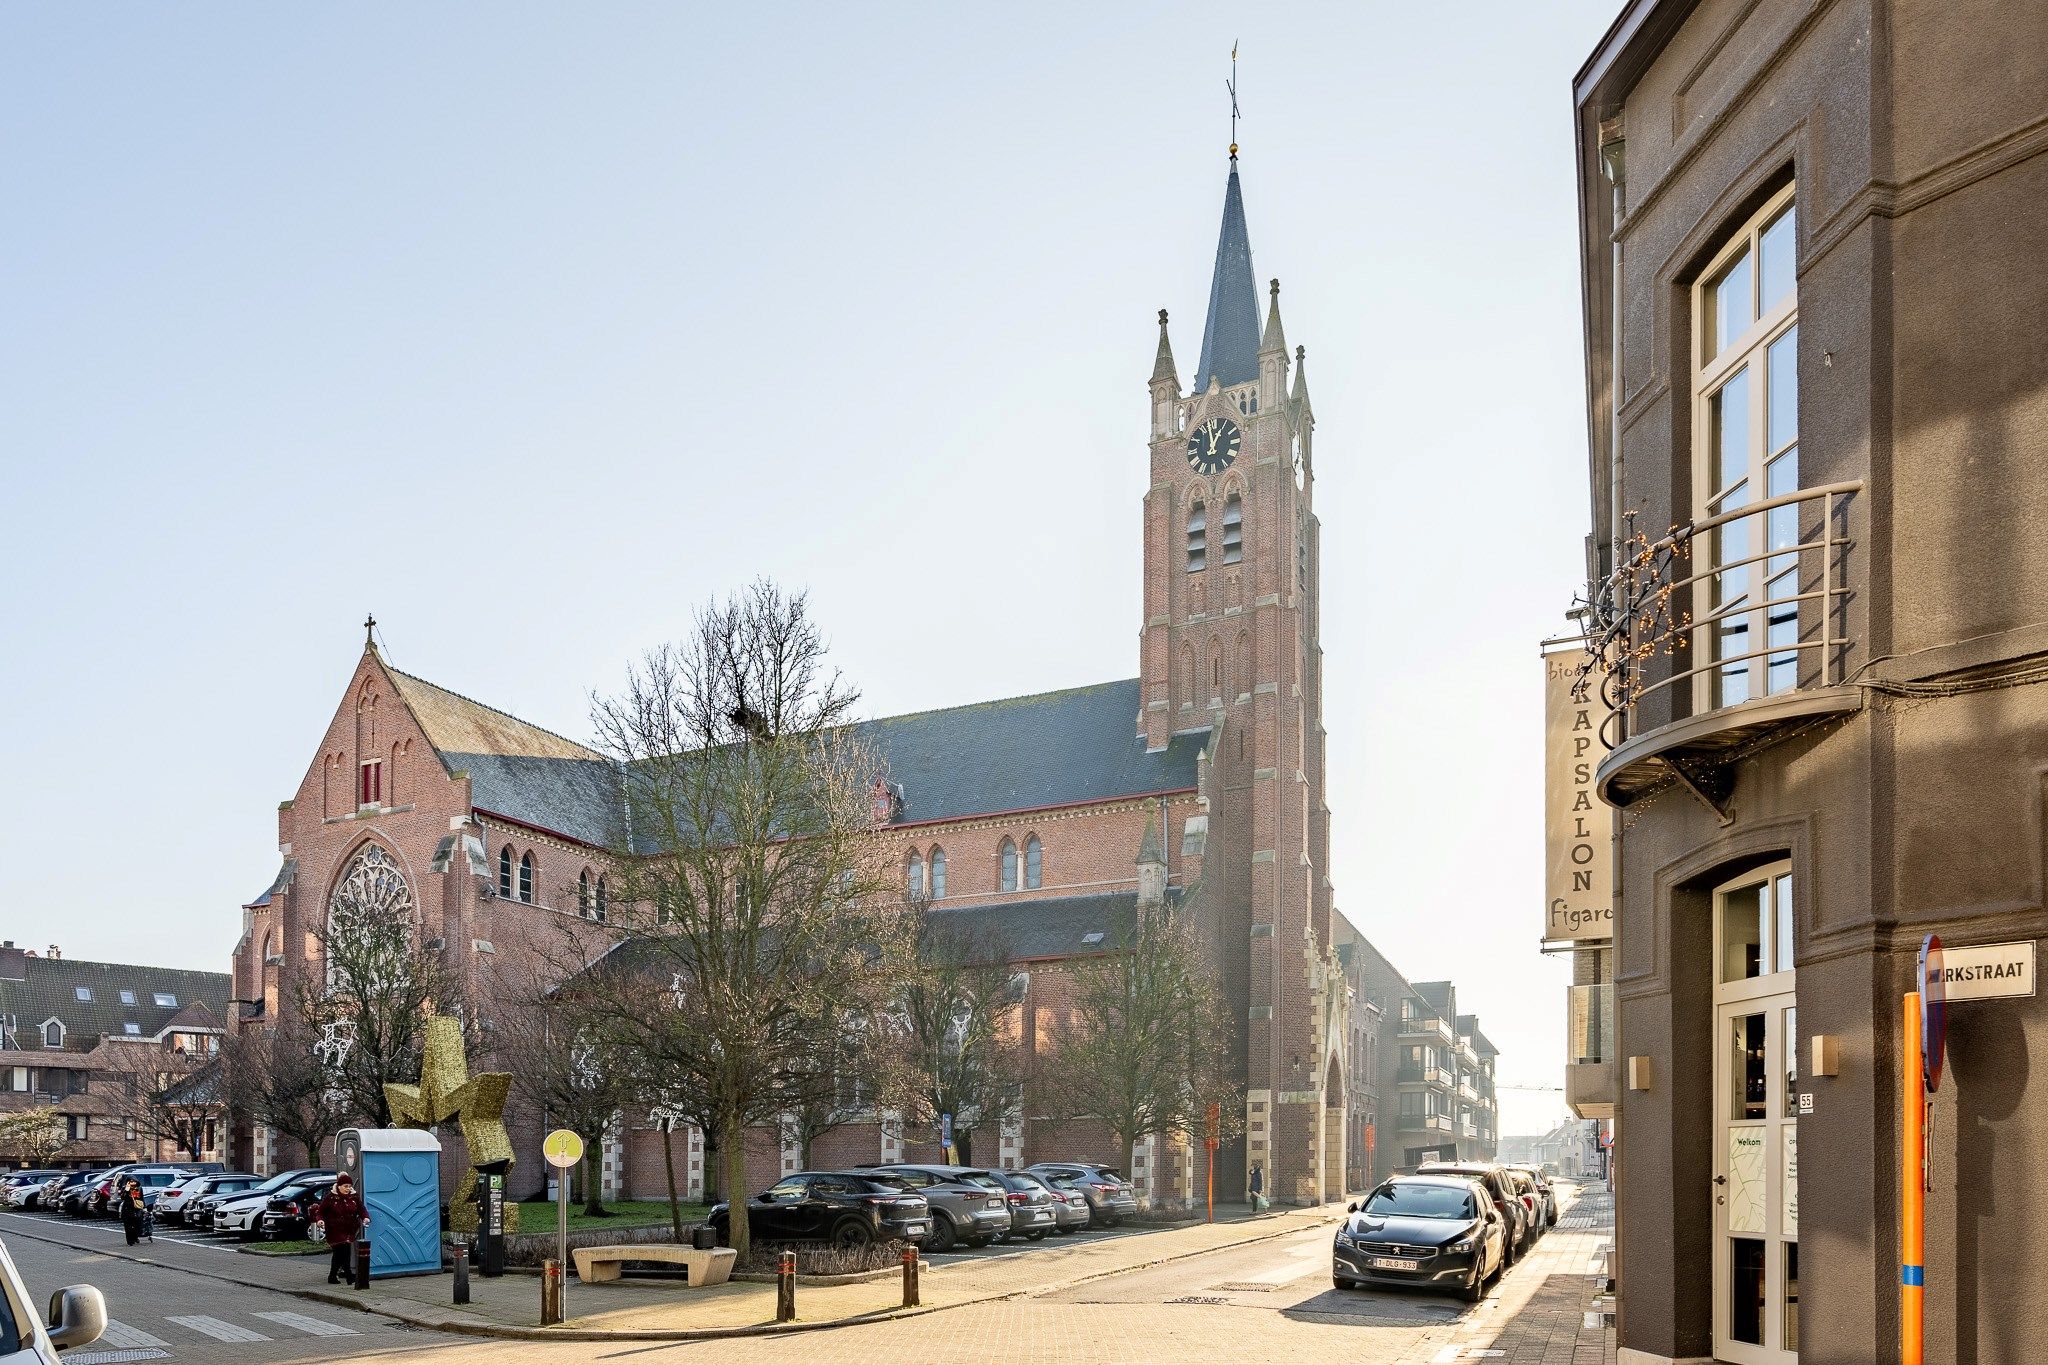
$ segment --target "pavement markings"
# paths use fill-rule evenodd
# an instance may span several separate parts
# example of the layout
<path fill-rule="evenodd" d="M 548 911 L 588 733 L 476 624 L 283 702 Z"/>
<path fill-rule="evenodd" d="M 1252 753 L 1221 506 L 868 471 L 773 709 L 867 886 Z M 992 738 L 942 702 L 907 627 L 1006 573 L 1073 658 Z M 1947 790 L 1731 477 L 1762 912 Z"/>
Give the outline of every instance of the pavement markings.
<path fill-rule="evenodd" d="M 253 1316 L 314 1336 L 335 1337 L 359 1334 L 356 1329 L 292 1311 L 258 1311 Z"/>
<path fill-rule="evenodd" d="M 171 1316 L 167 1320 L 220 1341 L 229 1342 L 247 1342 L 268 1341 L 272 1338 L 218 1318 L 204 1315 Z"/>
<path fill-rule="evenodd" d="M 116 1348 L 166 1348 L 170 1343 L 147 1332 L 115 1319 L 109 1318 L 98 1344 L 102 1343 L 106 1346 Z"/>

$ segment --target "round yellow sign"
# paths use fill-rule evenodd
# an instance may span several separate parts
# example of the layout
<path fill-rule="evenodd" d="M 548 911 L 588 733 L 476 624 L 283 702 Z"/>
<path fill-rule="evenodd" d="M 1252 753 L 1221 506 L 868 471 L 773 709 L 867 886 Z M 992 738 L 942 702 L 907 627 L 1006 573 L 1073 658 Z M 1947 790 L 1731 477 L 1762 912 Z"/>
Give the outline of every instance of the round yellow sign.
<path fill-rule="evenodd" d="M 543 1143 L 543 1154 L 548 1163 L 557 1168 L 566 1169 L 573 1166 L 582 1159 L 585 1147 L 583 1140 L 571 1130 L 558 1129 L 549 1133 Z"/>

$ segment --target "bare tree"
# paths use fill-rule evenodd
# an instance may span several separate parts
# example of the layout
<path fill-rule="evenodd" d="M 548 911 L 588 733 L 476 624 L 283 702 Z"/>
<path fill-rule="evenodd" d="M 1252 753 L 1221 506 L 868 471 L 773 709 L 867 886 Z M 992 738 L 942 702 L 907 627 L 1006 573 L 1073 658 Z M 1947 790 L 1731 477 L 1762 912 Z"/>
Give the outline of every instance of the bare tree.
<path fill-rule="evenodd" d="M 584 1210 L 589 1216 L 606 1217 L 600 1180 L 605 1136 L 624 1108 L 633 1103 L 639 1093 L 630 1057 L 621 1045 L 619 1031 L 607 1026 L 582 995 L 589 978 L 580 974 L 553 986 L 538 975 L 494 992 L 496 1008 L 489 1032 L 492 1048 L 513 1076 L 513 1089 L 531 1111 L 545 1116 L 551 1124 L 573 1130 L 586 1144 L 580 1170 Z"/>
<path fill-rule="evenodd" d="M 231 1106 L 303 1147 L 307 1165 L 319 1165 L 323 1145 L 355 1117 L 349 1098 L 341 1086 L 333 1043 L 296 1015 L 266 1027 L 247 1026 L 227 1040 L 220 1059 L 223 1088 Z"/>
<path fill-rule="evenodd" d="M 1051 1064 L 1041 1071 L 1046 1099 L 1068 1118 L 1091 1116 L 1103 1121 L 1123 1149 L 1124 1171 L 1133 1170 L 1136 1144 L 1152 1134 L 1198 1134 L 1212 1102 L 1227 1116 L 1240 1108 L 1229 1073 L 1229 1018 L 1200 944 L 1186 918 L 1163 906 L 1141 907 L 1104 954 L 1072 961 L 1073 999 L 1069 1019 L 1054 1028 Z"/>
<path fill-rule="evenodd" d="M 667 1081 L 669 1103 L 701 1118 L 723 1165 L 733 1245 L 745 1259 L 750 1249 L 743 1188 L 743 1134 L 750 1125 L 774 1123 L 801 1096 L 814 1094 L 832 1052 L 817 1045 L 818 1035 L 888 999 L 910 956 L 906 917 L 881 892 L 874 827 L 877 764 L 848 729 L 857 695 L 827 664 L 825 646 L 803 598 L 761 582 L 701 611 L 684 643 L 648 653 L 618 696 L 594 703 L 594 728 L 626 774 L 612 851 L 615 948 L 587 969 L 582 995 L 619 1043 Z"/>
<path fill-rule="evenodd" d="M 913 897 L 910 905 L 919 918 L 917 973 L 906 982 L 898 998 L 902 1051 L 914 1076 L 901 1102 L 907 1127 L 938 1133 L 942 1115 L 950 1115 L 962 1162 L 972 1162 L 975 1132 L 999 1125 L 1016 1111 L 1023 1074 L 1014 1027 L 1021 999 L 1001 941 L 956 932 L 944 912 L 934 912 L 922 897 Z"/>
<path fill-rule="evenodd" d="M 296 1014 L 320 1039 L 350 1111 L 378 1127 L 393 1126 L 385 1084 L 411 1082 L 419 1077 L 428 1013 L 462 1013 L 452 980 L 436 956 L 420 943 L 410 894 L 396 868 L 377 845 L 365 845 L 330 902 L 327 921 L 318 932 L 325 959 L 325 980 L 300 983 Z"/>
<path fill-rule="evenodd" d="M 62 1115 L 54 1107 L 39 1107 L 0 1114 L 0 1151 L 30 1169 L 44 1169 L 70 1142 Z"/>
<path fill-rule="evenodd" d="M 212 1084 L 198 1084 L 201 1061 L 148 1040 L 102 1039 L 91 1055 L 94 1092 L 100 1096 L 108 1120 L 122 1122 L 128 1138 L 149 1160 L 160 1156 L 162 1143 L 170 1142 L 189 1159 L 198 1160 L 208 1119 L 225 1120 L 227 1100 Z"/>

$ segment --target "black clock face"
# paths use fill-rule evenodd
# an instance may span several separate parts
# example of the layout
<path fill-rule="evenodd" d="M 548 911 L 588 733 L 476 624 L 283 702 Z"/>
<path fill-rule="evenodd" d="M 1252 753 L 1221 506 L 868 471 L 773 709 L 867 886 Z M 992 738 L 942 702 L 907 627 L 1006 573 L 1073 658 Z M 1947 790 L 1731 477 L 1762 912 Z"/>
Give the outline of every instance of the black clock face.
<path fill-rule="evenodd" d="M 1212 418 L 1194 430 L 1188 441 L 1187 458 L 1191 468 L 1204 475 L 1214 475 L 1229 467 L 1238 453 L 1241 437 L 1237 426 L 1226 418 Z"/>

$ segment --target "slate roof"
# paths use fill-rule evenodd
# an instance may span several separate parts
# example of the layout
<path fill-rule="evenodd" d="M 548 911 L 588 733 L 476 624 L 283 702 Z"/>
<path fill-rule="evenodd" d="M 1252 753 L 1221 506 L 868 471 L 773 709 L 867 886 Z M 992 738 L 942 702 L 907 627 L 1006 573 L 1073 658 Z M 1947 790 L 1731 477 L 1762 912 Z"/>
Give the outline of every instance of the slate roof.
<path fill-rule="evenodd" d="M 876 720 L 856 727 L 886 763 L 889 779 L 904 790 L 904 821 L 917 822 L 1092 802 L 1189 789 L 1196 785 L 1197 756 L 1210 735 L 1207 730 L 1173 737 L 1166 749 L 1149 754 L 1135 727 L 1141 707 L 1138 679 L 1127 680 Z"/>
<path fill-rule="evenodd" d="M 1191 382 L 1194 392 L 1206 392 L 1212 375 L 1227 387 L 1256 380 L 1261 337 L 1252 262 L 1236 158 L 1231 159 L 1200 360 Z"/>
<path fill-rule="evenodd" d="M 1137 894 L 1131 891 L 1036 899 L 957 907 L 933 906 L 926 923 L 931 934 L 976 948 L 986 948 L 988 958 L 1011 961 L 1088 956 L 1108 951 L 1134 924 Z M 1181 893 L 1177 887 L 1170 895 L 1177 902 Z"/>
<path fill-rule="evenodd" d="M 67 1050 L 78 1050 L 87 1037 L 126 1037 L 124 1024 L 135 1022 L 141 1037 L 153 1037 L 177 1019 L 181 1028 L 220 1028 L 232 987 L 228 974 L 38 956 L 25 959 L 22 980 L 0 980 L 0 1010 L 16 1017 L 18 1043 L 28 1051 L 41 1047 L 40 1025 L 53 1016 L 65 1025 Z M 206 1023 L 196 1023 L 187 1008 L 197 1002 L 211 1014 Z M 174 999 L 175 1005 L 158 1005 L 154 998 L 161 991 Z M 75 993 L 80 986 L 91 990 L 91 1001 L 79 1001 Z M 132 991 L 134 1005 L 122 1002 L 121 990 Z"/>
<path fill-rule="evenodd" d="M 1165 750 L 1149 754 L 1136 730 L 1141 698 L 1138 679 L 1125 680 L 873 720 L 855 726 L 904 797 L 899 823 L 933 821 L 1096 802 L 1192 789 L 1196 785 L 1198 756 L 1210 732 L 1206 729 L 1173 737 Z M 617 840 L 618 768 L 598 753 L 456 694 L 393 671 L 401 690 L 450 771 L 469 774 L 473 807 L 602 847 Z M 455 740 L 494 748 L 449 747 Z"/>

